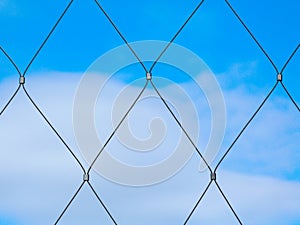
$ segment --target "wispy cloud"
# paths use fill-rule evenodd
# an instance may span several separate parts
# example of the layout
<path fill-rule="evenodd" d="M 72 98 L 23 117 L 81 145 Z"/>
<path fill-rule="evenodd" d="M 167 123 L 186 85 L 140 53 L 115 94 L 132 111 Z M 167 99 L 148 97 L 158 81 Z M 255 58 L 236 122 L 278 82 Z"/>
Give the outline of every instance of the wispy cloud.
<path fill-rule="evenodd" d="M 6 0 L 0 0 L 0 9 L 2 9 L 6 4 Z"/>
<path fill-rule="evenodd" d="M 0 11 L 2 16 L 16 16 L 18 14 L 18 10 L 17 6 L 14 1 L 0 0 Z"/>

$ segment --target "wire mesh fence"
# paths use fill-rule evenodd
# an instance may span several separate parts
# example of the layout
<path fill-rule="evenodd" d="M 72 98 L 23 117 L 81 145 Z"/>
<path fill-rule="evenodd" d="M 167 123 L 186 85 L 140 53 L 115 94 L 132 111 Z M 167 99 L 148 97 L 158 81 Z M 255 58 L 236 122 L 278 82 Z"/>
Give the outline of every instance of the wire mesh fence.
<path fill-rule="evenodd" d="M 30 93 L 30 89 L 27 88 L 27 80 L 25 79 L 28 72 L 41 53 L 68 12 L 72 10 L 72 6 L 75 1 L 71 0 L 63 10 L 58 19 L 50 30 L 37 50 L 22 72 L 10 55 L 4 48 L 0 46 L 0 50 L 5 57 L 15 69 L 19 76 L 15 81 L 18 85 L 16 89 L 6 101 L 0 112 L 0 119 L 13 104 L 14 106 L 14 100 L 20 92 L 24 93 L 36 111 L 43 119 L 54 136 L 58 138 L 70 156 L 70 160 L 74 160 L 82 172 L 83 179 L 74 193 L 69 193 L 70 199 L 61 210 L 57 218 L 53 218 L 53 224 L 59 224 L 80 193 L 84 188 L 88 188 L 95 197 L 109 219 L 111 224 L 122 224 L 114 215 L 114 210 L 110 208 L 106 202 L 110 202 L 108 198 L 104 201 L 102 196 L 106 193 L 99 193 L 90 177 L 95 164 L 103 152 L 112 141 L 121 125 L 135 106 L 147 88 L 152 88 L 171 117 L 186 137 L 197 155 L 199 160 L 204 163 L 209 175 L 206 179 L 205 186 L 197 198 L 191 206 L 181 224 L 189 224 L 198 209 L 206 206 L 201 204 L 210 190 L 215 188 L 225 202 L 228 208 L 235 220 L 236 224 L 247 224 L 231 201 L 219 180 L 219 168 L 228 158 L 233 148 L 246 130 L 252 123 L 272 95 L 277 89 L 282 88 L 287 97 L 292 104 L 295 110 L 300 111 L 299 107 L 288 87 L 284 81 L 285 72 L 291 62 L 295 59 L 299 49 L 300 44 L 297 44 L 284 64 L 281 69 L 278 67 L 256 37 L 249 28 L 230 1 L 225 0 L 224 4 L 236 20 L 241 25 L 240 28 L 244 30 L 257 46 L 269 62 L 274 71 L 274 78 L 273 85 L 264 97 L 261 102 L 253 111 L 253 113 L 242 127 L 233 140 L 222 154 L 215 165 L 210 164 L 204 156 L 196 142 L 191 138 L 189 133 L 181 122 L 177 117 L 175 112 L 161 93 L 160 89 L 153 78 L 155 75 L 153 71 L 171 46 L 182 33 L 196 14 L 200 13 L 203 6 L 207 1 L 203 0 L 199 2 L 189 14 L 177 31 L 157 56 L 150 66 L 140 57 L 139 53 L 135 50 L 109 14 L 98 0 L 94 0 L 94 7 L 98 9 L 98 13 L 104 15 L 108 23 L 125 44 L 139 63 L 145 74 L 144 84 L 122 117 L 111 133 L 109 133 L 107 139 L 97 153 L 90 164 L 86 166 L 82 158 L 78 156 L 76 151 L 70 146 L 61 133 L 51 121 L 47 118 L 47 113 L 42 110 Z M 99 221 L 100 225 L 105 222 Z M 145 223 L 138 222 L 140 225 Z M 163 224 L 171 224 L 167 222 Z"/>

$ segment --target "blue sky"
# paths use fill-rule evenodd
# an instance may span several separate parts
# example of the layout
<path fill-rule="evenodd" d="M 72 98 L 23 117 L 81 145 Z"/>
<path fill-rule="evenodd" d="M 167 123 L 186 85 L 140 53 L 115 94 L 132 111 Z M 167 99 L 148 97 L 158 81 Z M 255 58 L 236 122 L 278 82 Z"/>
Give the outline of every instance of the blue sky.
<path fill-rule="evenodd" d="M 275 91 L 232 149 L 218 170 L 218 181 L 244 224 L 282 224 L 293 225 L 300 224 L 300 179 L 299 155 L 300 122 L 299 113 L 279 84 Z M 53 224 L 82 181 L 81 170 L 57 138 L 35 110 L 21 90 L 7 110 L 0 117 L 0 180 L 0 225 Z M 223 0 L 206 0 L 174 42 L 196 53 L 209 67 L 220 84 L 226 104 L 227 124 L 224 140 L 219 153 L 212 165 L 216 164 L 276 82 L 276 71 Z M 93 1 L 75 0 L 67 13 L 26 74 L 26 87 L 38 105 L 86 166 L 76 144 L 72 123 L 72 110 L 74 97 L 81 78 L 90 65 L 100 56 L 124 43 Z M 199 172 L 199 158 L 195 153 L 188 164 L 172 178 L 160 184 L 140 188 L 123 186 L 111 182 L 92 172 L 92 183 L 110 209 L 119 224 L 141 225 L 158 224 L 182 224 L 207 184 L 208 172 Z M 25 68 L 69 1 L 37 1 L 0 0 L 0 44 L 15 62 L 22 72 Z M 232 5 L 280 70 L 300 41 L 300 2 L 296 0 L 284 2 L 278 0 L 244 1 L 230 0 Z M 156 40 L 169 41 L 197 5 L 198 1 L 128 1 L 105 1 L 101 3 L 128 41 Z M 60 224 L 112 224 L 90 190 L 85 186 L 62 219 Z M 192 217 L 189 224 L 234 224 L 238 224 L 218 191 L 213 185 Z M 0 53 L 0 108 L 1 110 L 18 85 L 18 75 L 4 55 Z M 198 145 L 203 149 L 209 137 L 210 125 L 209 107 L 202 106 L 204 96 L 198 96 L 199 92 L 177 77 L 175 81 L 189 91 L 198 111 L 204 116 L 199 119 L 202 125 Z M 283 82 L 298 104 L 300 100 L 300 66 L 300 55 L 298 51 L 283 72 Z M 138 78 L 146 76 L 141 66 L 135 65 L 121 72 Z M 153 76 L 168 73 L 168 68 L 158 64 L 153 71 Z M 115 88 L 124 88 L 128 79 L 113 82 Z M 103 104 L 111 104 L 113 98 L 108 94 Z M 154 160 L 162 156 L 158 153 L 151 155 Z M 98 133 L 107 128 L 98 126 Z M 155 108 L 147 110 L 156 114 Z"/>

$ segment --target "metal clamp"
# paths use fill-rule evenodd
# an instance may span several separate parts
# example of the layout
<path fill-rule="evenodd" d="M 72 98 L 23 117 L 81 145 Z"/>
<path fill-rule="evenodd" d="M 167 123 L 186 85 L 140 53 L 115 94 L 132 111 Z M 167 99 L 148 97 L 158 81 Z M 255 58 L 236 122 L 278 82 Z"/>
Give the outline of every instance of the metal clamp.
<path fill-rule="evenodd" d="M 282 81 L 282 74 L 280 72 L 277 76 L 277 81 Z"/>
<path fill-rule="evenodd" d="M 211 174 L 211 180 L 215 181 L 216 179 L 216 174 L 217 173 L 213 172 Z"/>
<path fill-rule="evenodd" d="M 22 84 L 20 85 L 25 84 L 25 77 L 24 76 L 20 76 L 19 80 L 19 84 Z"/>
<path fill-rule="evenodd" d="M 152 74 L 149 72 L 146 73 L 146 78 L 147 80 L 151 80 L 152 78 Z"/>
<path fill-rule="evenodd" d="M 89 174 L 87 173 L 85 173 L 83 177 L 83 180 L 86 181 L 84 182 L 89 181 Z"/>

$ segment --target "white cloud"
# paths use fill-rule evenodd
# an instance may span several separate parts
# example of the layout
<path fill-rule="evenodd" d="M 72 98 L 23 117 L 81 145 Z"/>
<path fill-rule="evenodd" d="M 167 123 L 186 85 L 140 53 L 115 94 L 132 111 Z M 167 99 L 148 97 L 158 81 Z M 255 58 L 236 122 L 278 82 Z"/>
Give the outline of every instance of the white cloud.
<path fill-rule="evenodd" d="M 298 164 L 299 154 L 297 150 L 300 147 L 297 141 L 300 137 L 299 126 L 300 122 L 299 113 L 296 108 L 283 91 L 279 84 L 276 89 L 241 136 L 229 154 L 223 165 L 227 168 L 238 168 L 246 172 L 278 176 L 295 177 L 299 171 Z M 227 149 L 267 95 L 269 90 L 265 89 L 264 93 L 255 94 L 244 88 L 238 87 L 234 89 L 224 91 L 228 112 L 227 131 L 224 144 L 223 149 Z"/>
<path fill-rule="evenodd" d="M 12 215 L 22 224 L 52 224 L 61 212 L 82 181 L 82 173 L 79 167 L 58 139 L 35 110 L 21 90 L 7 110 L 0 118 L 0 177 L 1 181 L 0 196 L 0 215 Z M 272 176 L 260 175 L 251 169 L 257 161 L 265 166 L 259 167 L 259 173 L 268 166 L 270 171 L 278 166 L 277 161 L 271 161 L 268 155 L 264 155 L 266 150 L 263 144 L 266 140 L 276 138 L 276 130 L 281 129 L 280 142 L 269 143 L 276 159 L 284 160 L 284 164 L 279 163 L 279 169 L 287 169 L 288 161 L 294 163 L 299 162 L 293 151 L 289 151 L 285 159 L 281 158 L 282 147 L 275 148 L 279 143 L 283 144 L 289 140 L 289 149 L 296 149 L 299 132 L 298 123 L 292 122 L 297 120 L 296 114 L 290 114 L 289 103 L 280 97 L 274 96 L 260 117 L 256 119 L 254 124 L 240 141 L 238 146 L 224 163 L 233 162 L 231 167 L 227 165 L 218 174 L 218 180 L 224 192 L 245 224 L 294 224 L 299 221 L 300 182 L 286 180 L 282 177 L 270 172 Z M 181 172 L 171 179 L 161 184 L 142 188 L 131 188 L 113 184 L 92 173 L 91 180 L 100 195 L 120 224 L 143 225 L 149 225 L 182 224 L 197 199 L 208 182 L 209 174 L 198 172 L 199 164 L 199 157 L 195 154 L 190 162 Z M 55 73 L 26 77 L 26 86 L 29 92 L 45 114 L 83 163 L 86 166 L 77 148 L 72 129 L 72 106 L 75 91 L 80 78 L 79 74 Z M 97 201 L 86 185 L 63 218 L 60 224 L 96 224 L 103 221 L 103 224 L 111 224 Z M 230 142 L 259 101 L 256 96 L 241 89 L 225 90 L 225 97 L 228 103 L 228 134 L 226 138 L 226 143 Z M 213 185 L 188 224 L 192 225 L 202 223 L 207 224 L 235 224 L 233 216 L 219 193 Z M 6 99 L 16 86 L 18 79 L 12 81 L 8 80 L 0 83 L 1 97 L 0 102 L 1 108 L 5 103 Z M 244 156 L 244 170 L 240 171 L 238 163 Z M 257 147 L 251 151 L 254 141 Z M 277 107 L 279 102 L 286 107 Z"/>

